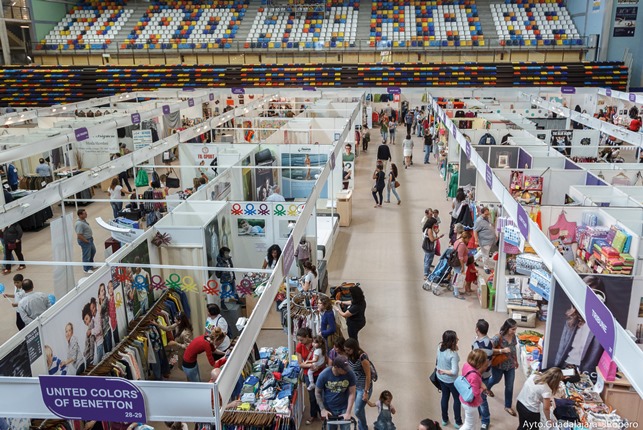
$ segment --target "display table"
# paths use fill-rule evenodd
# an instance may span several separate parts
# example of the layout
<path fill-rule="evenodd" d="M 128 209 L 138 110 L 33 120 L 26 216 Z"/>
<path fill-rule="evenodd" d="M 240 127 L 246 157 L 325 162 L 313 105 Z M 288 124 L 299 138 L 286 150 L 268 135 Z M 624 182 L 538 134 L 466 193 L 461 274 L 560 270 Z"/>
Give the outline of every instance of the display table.
<path fill-rule="evenodd" d="M 601 396 L 606 404 L 612 408 L 617 410 L 620 416 L 634 423 L 643 423 L 643 400 L 639 395 L 632 387 L 630 383 L 621 372 L 617 372 L 617 376 L 615 381 L 605 381 L 603 390 Z M 598 367 L 596 370 L 598 375 L 605 379 Z"/>
<path fill-rule="evenodd" d="M 351 226 L 350 225 L 352 218 L 352 190 L 346 190 L 348 191 L 337 192 L 337 211 L 340 216 L 339 225 L 343 227 Z"/>

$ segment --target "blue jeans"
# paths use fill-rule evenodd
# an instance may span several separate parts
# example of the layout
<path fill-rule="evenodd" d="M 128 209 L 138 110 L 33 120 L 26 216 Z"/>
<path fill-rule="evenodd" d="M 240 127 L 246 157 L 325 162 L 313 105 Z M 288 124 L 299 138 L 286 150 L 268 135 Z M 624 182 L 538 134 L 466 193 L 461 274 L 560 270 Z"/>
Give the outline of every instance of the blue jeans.
<path fill-rule="evenodd" d="M 504 403 L 506 408 L 511 408 L 513 401 L 513 390 L 515 375 L 515 369 L 503 370 L 496 367 L 492 367 L 492 372 L 491 383 L 487 386 L 489 390 L 490 389 L 501 380 L 504 375 L 505 381 L 505 388 L 504 393 L 505 399 Z"/>
<path fill-rule="evenodd" d="M 460 426 L 462 425 L 461 408 L 461 402 L 459 398 L 459 394 L 455 387 L 454 383 L 446 383 L 441 380 L 440 381 L 442 395 L 441 398 L 441 413 L 443 422 L 449 422 L 448 415 L 449 397 L 452 396 L 454 400 L 453 409 L 454 413 L 455 423 Z"/>
<path fill-rule="evenodd" d="M 429 164 L 429 159 L 431 151 L 431 146 L 429 145 L 424 145 L 424 162 L 425 164 Z"/>
<path fill-rule="evenodd" d="M 481 395 L 482 399 L 482 402 L 478 409 L 481 419 L 482 424 L 490 424 L 490 414 L 487 396 L 483 391 Z M 489 376 L 489 378 L 483 380 L 483 384 L 486 386 L 490 386 L 491 382 L 493 378 Z"/>
<path fill-rule="evenodd" d="M 200 378 L 200 374 L 198 365 L 194 366 L 196 367 L 191 368 L 187 368 L 184 366 L 182 366 L 182 369 L 186 375 L 188 381 L 191 382 L 201 382 Z"/>
<path fill-rule="evenodd" d="M 435 255 L 435 251 L 427 253 L 426 251 L 424 254 L 424 276 L 429 276 L 433 264 L 433 260 Z"/>
<path fill-rule="evenodd" d="M 356 389 L 356 396 L 354 408 L 354 412 L 358 420 L 358 430 L 368 430 L 368 425 L 366 417 L 365 408 L 367 404 L 363 399 L 364 389 Z M 368 393 L 368 398 L 370 399 L 372 392 L 372 386 Z"/>
<path fill-rule="evenodd" d="M 88 242 L 84 242 L 79 240 L 78 243 L 81 248 L 82 252 L 82 262 L 87 263 L 94 263 L 94 257 L 96 253 L 96 249 L 92 238 L 90 238 Z M 88 266 L 83 266 L 83 270 L 87 272 L 88 271 L 93 269 L 93 265 L 86 265 Z"/>
<path fill-rule="evenodd" d="M 391 192 L 392 192 L 399 202 L 401 200 L 396 190 L 396 188 L 394 182 L 390 182 L 387 186 L 387 202 L 390 202 L 390 196 Z"/>
<path fill-rule="evenodd" d="M 110 202 L 110 204 L 112 208 L 113 214 L 113 219 L 118 218 L 118 215 L 122 208 L 123 203 L 121 202 Z"/>

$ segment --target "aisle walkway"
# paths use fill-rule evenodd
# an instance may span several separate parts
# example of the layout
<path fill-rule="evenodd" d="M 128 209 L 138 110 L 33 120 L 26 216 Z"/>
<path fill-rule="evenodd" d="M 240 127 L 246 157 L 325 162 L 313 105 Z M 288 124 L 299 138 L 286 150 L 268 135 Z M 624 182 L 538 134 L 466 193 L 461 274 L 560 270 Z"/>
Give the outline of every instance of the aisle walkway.
<path fill-rule="evenodd" d="M 413 429 L 422 418 L 440 419 L 440 395 L 427 379 L 434 366 L 437 346 L 444 331 L 450 329 L 457 331 L 460 341 L 460 364 L 464 363 L 474 336 L 475 322 L 484 317 L 491 324 L 490 335 L 494 334 L 507 316 L 481 309 L 476 298 L 470 297 L 465 301 L 456 300 L 449 293 L 438 297 L 421 289 L 423 277 L 423 252 L 421 248 L 421 218 L 426 207 L 439 208 L 443 231 L 448 232 L 451 203 L 446 197 L 445 184 L 440 177 L 435 163 L 424 166 L 421 139 L 416 137 L 414 153 L 415 164 L 405 171 L 402 165 L 402 136 L 398 135 L 397 145 L 391 147 L 393 160 L 399 168 L 400 196 L 403 203 L 398 207 L 392 195 L 392 203 L 376 209 L 370 192 L 377 148 L 381 141 L 378 130 L 371 130 L 372 140 L 366 153 L 360 153 L 356 163 L 356 187 L 353 194 L 353 219 L 350 227 L 341 229 L 330 266 L 330 285 L 336 285 L 344 281 L 360 282 L 365 292 L 367 303 L 367 325 L 360 333 L 360 343 L 377 367 L 379 379 L 374 386 L 373 401 L 377 400 L 380 392 L 386 388 L 393 393 L 397 412 L 394 421 L 398 429 Z M 494 389 L 496 397 L 490 400 L 492 418 L 491 425 L 494 429 L 516 429 L 518 421 L 503 411 L 503 382 Z M 525 379 L 521 372 L 517 371 L 513 402 Z M 368 408 L 369 426 L 375 421 L 377 414 L 375 408 Z M 443 249 L 447 245 L 444 237 L 442 243 Z"/>

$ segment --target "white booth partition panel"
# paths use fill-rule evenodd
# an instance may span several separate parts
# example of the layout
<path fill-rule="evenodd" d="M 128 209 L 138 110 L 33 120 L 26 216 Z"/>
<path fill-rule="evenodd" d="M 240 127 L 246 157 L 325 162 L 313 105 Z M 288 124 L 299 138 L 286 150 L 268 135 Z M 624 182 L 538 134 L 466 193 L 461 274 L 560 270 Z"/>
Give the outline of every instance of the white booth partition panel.
<path fill-rule="evenodd" d="M 628 197 L 628 195 L 614 187 L 608 186 L 585 186 L 578 185 L 570 187 L 569 195 L 576 201 L 579 202 L 584 206 L 602 206 L 609 207 L 613 206 L 620 207 L 639 207 L 640 205 Z"/>
<path fill-rule="evenodd" d="M 631 198 L 641 204 L 643 204 L 643 187 L 639 185 L 640 186 L 616 186 L 616 188 L 625 193 Z"/>
<path fill-rule="evenodd" d="M 531 167 L 534 169 L 542 168 L 546 168 L 548 167 L 553 168 L 564 169 L 565 165 L 565 158 L 563 158 L 552 156 L 544 156 L 546 157 L 538 156 L 532 156 L 532 163 Z"/>

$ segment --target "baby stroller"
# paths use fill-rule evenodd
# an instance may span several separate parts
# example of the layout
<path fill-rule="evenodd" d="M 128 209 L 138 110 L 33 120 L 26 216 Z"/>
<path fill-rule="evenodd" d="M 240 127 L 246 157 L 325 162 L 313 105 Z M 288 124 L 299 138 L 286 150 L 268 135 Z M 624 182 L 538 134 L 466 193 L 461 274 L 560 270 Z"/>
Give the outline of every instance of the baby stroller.
<path fill-rule="evenodd" d="M 422 288 L 427 291 L 432 291 L 434 295 L 438 296 L 442 293 L 442 289 L 445 288 L 450 291 L 452 291 L 453 287 L 450 282 L 452 269 L 448 263 L 450 255 L 454 250 L 450 247 L 441 256 L 435 268 L 424 283 Z"/>

